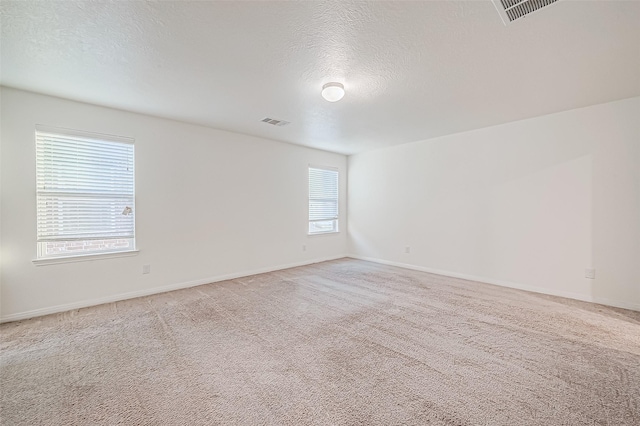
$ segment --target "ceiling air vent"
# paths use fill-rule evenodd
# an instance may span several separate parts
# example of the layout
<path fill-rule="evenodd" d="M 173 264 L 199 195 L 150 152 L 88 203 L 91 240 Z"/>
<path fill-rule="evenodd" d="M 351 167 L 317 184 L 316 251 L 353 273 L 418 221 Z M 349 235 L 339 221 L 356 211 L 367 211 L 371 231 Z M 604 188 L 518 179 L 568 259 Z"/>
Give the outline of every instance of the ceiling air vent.
<path fill-rule="evenodd" d="M 559 0 L 492 0 L 502 20 L 505 25 L 518 19 L 525 17 L 530 14 L 537 11 L 558 1 Z"/>
<path fill-rule="evenodd" d="M 290 124 L 290 122 L 281 120 L 278 120 L 270 118 L 267 117 L 262 120 L 261 121 L 265 123 L 281 127 L 281 126 L 285 126 L 289 124 Z"/>

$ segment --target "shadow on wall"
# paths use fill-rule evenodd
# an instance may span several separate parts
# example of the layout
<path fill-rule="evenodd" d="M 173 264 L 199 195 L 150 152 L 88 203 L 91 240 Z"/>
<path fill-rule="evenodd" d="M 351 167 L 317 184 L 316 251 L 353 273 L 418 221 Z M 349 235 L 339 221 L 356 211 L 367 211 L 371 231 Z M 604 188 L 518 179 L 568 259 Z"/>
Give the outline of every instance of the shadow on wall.
<path fill-rule="evenodd" d="M 636 107 L 635 112 L 628 112 L 631 126 L 612 126 L 609 131 L 598 134 L 594 149 L 592 183 L 592 230 L 593 266 L 596 271 L 592 292 L 595 301 L 622 301 L 634 305 L 636 310 L 640 310 L 640 221 L 640 119 L 640 108 Z M 614 117 L 606 116 L 601 119 L 613 120 Z"/>
<path fill-rule="evenodd" d="M 640 109 L 640 97 L 445 137 L 349 156 L 349 181 L 350 251 L 355 255 L 462 277 L 631 308 L 640 309 L 640 284 L 634 276 L 636 267 L 640 262 L 640 128 L 635 119 Z M 585 268 L 596 268 L 596 280 L 585 279 Z"/>

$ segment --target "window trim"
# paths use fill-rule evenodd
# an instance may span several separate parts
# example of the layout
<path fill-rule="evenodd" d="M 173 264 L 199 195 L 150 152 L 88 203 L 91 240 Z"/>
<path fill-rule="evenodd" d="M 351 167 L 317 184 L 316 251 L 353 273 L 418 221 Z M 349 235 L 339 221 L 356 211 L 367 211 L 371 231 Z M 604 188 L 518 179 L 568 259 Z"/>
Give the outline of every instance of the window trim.
<path fill-rule="evenodd" d="M 340 169 L 337 167 L 312 164 L 308 164 L 307 171 L 307 236 L 310 237 L 323 236 L 339 234 L 341 228 L 339 224 L 340 218 Z M 316 221 L 326 221 L 326 219 L 318 220 L 309 220 L 309 210 L 310 190 L 309 171 L 311 169 L 316 169 L 336 172 L 338 176 L 337 182 L 336 195 L 337 215 L 335 219 L 336 223 L 336 230 L 310 233 L 309 230 L 309 223 Z"/>
<path fill-rule="evenodd" d="M 32 259 L 32 263 L 36 266 L 42 266 L 58 264 L 100 260 L 115 258 L 136 256 L 141 251 L 137 249 L 122 251 L 92 253 L 62 256 L 55 256 Z"/>
<path fill-rule="evenodd" d="M 134 215 L 133 226 L 133 233 L 130 238 L 132 245 L 122 250 L 106 249 L 74 254 L 67 253 L 48 255 L 41 255 L 40 242 L 36 242 L 36 255 L 32 262 L 37 266 L 95 260 L 112 258 L 133 256 L 138 254 L 136 231 L 136 221 Z M 134 169 L 132 179 L 133 191 L 132 195 L 133 201 L 131 206 L 134 212 L 136 212 L 136 207 L 135 142 L 135 138 L 102 133 L 92 132 L 74 129 L 39 124 L 35 124 L 34 139 L 37 147 L 38 132 L 57 134 L 63 136 L 82 138 L 89 140 L 95 140 L 99 142 L 107 142 L 127 144 L 133 146 L 132 161 Z M 36 171 L 35 175 L 36 183 L 36 200 L 38 195 L 38 167 L 36 163 Z M 36 219 L 38 214 L 36 211 Z"/>

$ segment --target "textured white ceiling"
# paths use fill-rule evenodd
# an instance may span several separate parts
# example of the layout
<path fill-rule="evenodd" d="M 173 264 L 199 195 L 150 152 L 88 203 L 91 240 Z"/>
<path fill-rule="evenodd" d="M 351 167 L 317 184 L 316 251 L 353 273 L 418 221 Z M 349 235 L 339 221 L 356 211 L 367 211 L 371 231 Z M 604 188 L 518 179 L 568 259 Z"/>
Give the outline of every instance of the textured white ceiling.
<path fill-rule="evenodd" d="M 640 2 L 612 1 L 561 1 L 505 28 L 490 1 L 452 2 L 178 2 L 37 2 L 1 1 L 1 83 L 8 86 L 280 140 L 348 154 L 379 147 L 414 141 L 632 96 L 640 95 Z M 348 92 L 342 102 L 328 103 L 320 97 L 321 86 L 328 81 L 342 82 Z M 265 116 L 292 122 L 287 127 L 276 127 L 260 122 Z"/>

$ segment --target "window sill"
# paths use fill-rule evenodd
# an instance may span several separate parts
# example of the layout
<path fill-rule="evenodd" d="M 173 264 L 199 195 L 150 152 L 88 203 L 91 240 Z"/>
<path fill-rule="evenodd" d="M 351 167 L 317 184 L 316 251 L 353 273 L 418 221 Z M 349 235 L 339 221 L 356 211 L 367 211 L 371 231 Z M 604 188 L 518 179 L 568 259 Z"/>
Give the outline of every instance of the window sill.
<path fill-rule="evenodd" d="M 313 234 L 308 233 L 307 236 L 310 237 L 324 236 L 335 235 L 340 234 L 340 231 L 330 231 L 326 232 L 312 233 Z"/>
<path fill-rule="evenodd" d="M 85 261 L 100 260 L 114 258 L 136 256 L 139 252 L 139 250 L 128 250 L 128 251 L 101 253 L 90 254 L 71 256 L 49 257 L 50 258 L 33 259 L 32 262 L 37 266 L 43 266 L 56 264 L 80 262 Z"/>

